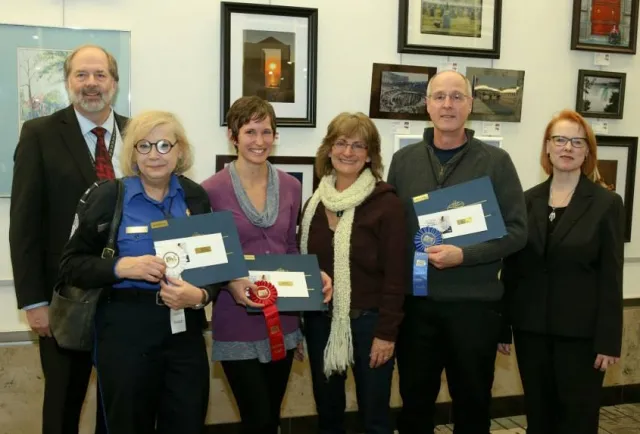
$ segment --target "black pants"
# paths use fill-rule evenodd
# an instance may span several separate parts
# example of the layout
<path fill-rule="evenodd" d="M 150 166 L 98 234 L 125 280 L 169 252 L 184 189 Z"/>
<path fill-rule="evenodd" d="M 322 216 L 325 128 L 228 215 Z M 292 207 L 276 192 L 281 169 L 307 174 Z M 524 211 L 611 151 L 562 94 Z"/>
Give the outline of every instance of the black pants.
<path fill-rule="evenodd" d="M 363 422 L 365 434 L 393 434 L 389 404 L 394 363 L 394 357 L 379 368 L 369 368 L 371 347 L 378 318 L 378 313 L 365 311 L 357 318 L 351 320 L 354 355 L 354 363 L 352 370 L 354 375 L 359 412 Z M 329 337 L 331 322 L 331 318 L 324 312 L 307 312 L 304 317 L 305 331 L 312 377 L 314 398 L 318 415 L 318 432 L 322 434 L 345 434 L 344 415 L 346 406 L 345 387 L 346 375 L 334 374 L 328 380 L 323 371 L 324 350 Z"/>
<path fill-rule="evenodd" d="M 286 358 L 275 362 L 261 363 L 258 359 L 229 361 L 222 361 L 221 363 L 239 410 L 241 419 L 241 434 L 277 434 L 280 423 L 280 416 L 282 401 L 286 391 L 293 359 L 294 349 L 286 352 Z"/>
<path fill-rule="evenodd" d="M 405 318 L 401 327 L 397 351 L 400 393 L 404 403 L 398 421 L 398 429 L 401 434 L 433 433 L 435 402 L 440 389 L 442 370 L 446 370 L 449 391 L 452 399 L 454 430 L 455 434 L 488 434 L 490 430 L 490 413 L 491 393 L 494 377 L 494 367 L 501 324 L 501 317 L 495 304 L 488 302 L 436 302 L 425 298 L 407 297 L 405 304 Z"/>
<path fill-rule="evenodd" d="M 524 391 L 528 434 L 557 434 L 570 432 L 574 434 L 596 434 L 598 430 L 600 400 L 604 373 L 593 367 L 597 354 L 593 351 L 593 339 L 568 338 L 513 330 L 514 340 L 519 369 Z"/>
<path fill-rule="evenodd" d="M 91 353 L 71 351 L 60 348 L 54 338 L 48 337 L 41 337 L 39 341 L 40 358 L 45 380 L 44 390 L 43 419 L 42 434 L 78 434 L 80 416 L 88 385 L 92 368 Z M 106 434 L 100 397 L 98 396 L 97 405 L 95 434 Z"/>
<path fill-rule="evenodd" d="M 203 334 L 203 312 L 185 309 L 187 332 L 172 334 L 170 327 L 170 313 L 167 307 L 157 305 L 147 297 L 141 297 L 139 301 L 100 301 L 96 315 L 96 349 L 95 354 L 99 382 L 101 386 L 109 434 L 201 434 L 204 429 L 209 393 L 209 366 Z"/>

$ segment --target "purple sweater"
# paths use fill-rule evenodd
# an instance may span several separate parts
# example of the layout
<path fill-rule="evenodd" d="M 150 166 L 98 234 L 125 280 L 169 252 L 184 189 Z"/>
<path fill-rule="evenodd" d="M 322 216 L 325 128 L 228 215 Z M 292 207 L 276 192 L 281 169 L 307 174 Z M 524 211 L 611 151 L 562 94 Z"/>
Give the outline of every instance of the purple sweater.
<path fill-rule="evenodd" d="M 294 177 L 279 169 L 279 207 L 278 216 L 274 224 L 268 228 L 261 228 L 253 225 L 244 214 L 236 198 L 228 168 L 226 168 L 203 181 L 202 185 L 208 194 L 213 211 L 227 210 L 232 211 L 244 254 L 298 254 L 296 235 L 296 228 L 301 202 L 301 183 Z M 212 327 L 213 340 L 222 341 L 247 342 L 263 340 L 268 338 L 263 314 L 249 314 L 243 306 L 237 305 L 227 290 L 221 290 L 213 310 Z M 299 329 L 299 313 L 279 313 L 284 335 Z"/>

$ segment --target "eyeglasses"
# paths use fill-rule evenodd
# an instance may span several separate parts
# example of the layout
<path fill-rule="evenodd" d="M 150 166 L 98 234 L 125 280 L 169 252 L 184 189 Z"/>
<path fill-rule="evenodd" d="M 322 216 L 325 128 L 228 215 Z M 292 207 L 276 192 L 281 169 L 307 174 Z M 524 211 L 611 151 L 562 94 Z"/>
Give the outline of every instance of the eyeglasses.
<path fill-rule="evenodd" d="M 469 96 L 464 94 L 460 92 L 455 92 L 448 94 L 444 92 L 439 92 L 426 96 L 433 101 L 438 104 L 443 104 L 446 100 L 447 97 L 449 97 L 453 104 L 460 104 L 464 102 Z"/>
<path fill-rule="evenodd" d="M 582 137 L 573 137 L 571 138 L 564 136 L 555 135 L 550 138 L 556 146 L 561 147 L 565 146 L 569 142 L 571 142 L 572 147 L 577 148 L 582 148 L 586 146 L 587 142 L 586 138 Z"/>
<path fill-rule="evenodd" d="M 346 141 L 340 140 L 336 142 L 335 141 L 334 146 L 335 148 L 340 151 L 344 151 L 348 148 L 346 147 L 351 147 L 352 151 L 356 153 L 360 153 L 365 152 L 368 148 L 369 147 L 365 144 L 360 142 L 348 143 Z"/>
<path fill-rule="evenodd" d="M 162 139 L 157 142 L 153 143 L 146 140 L 141 140 L 134 146 L 139 154 L 149 154 L 155 145 L 157 152 L 161 154 L 168 154 L 177 143 L 173 145 L 170 141 Z"/>

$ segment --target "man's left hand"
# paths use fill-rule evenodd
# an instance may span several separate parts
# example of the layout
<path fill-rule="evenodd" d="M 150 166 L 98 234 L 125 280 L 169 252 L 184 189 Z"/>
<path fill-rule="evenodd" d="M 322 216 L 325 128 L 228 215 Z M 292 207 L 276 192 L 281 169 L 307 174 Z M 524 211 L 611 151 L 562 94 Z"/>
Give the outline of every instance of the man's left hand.
<path fill-rule="evenodd" d="M 454 267 L 460 265 L 463 260 L 463 254 L 462 249 L 456 246 L 445 244 L 433 246 L 427 248 L 426 251 L 430 263 L 435 267 L 439 269 Z"/>

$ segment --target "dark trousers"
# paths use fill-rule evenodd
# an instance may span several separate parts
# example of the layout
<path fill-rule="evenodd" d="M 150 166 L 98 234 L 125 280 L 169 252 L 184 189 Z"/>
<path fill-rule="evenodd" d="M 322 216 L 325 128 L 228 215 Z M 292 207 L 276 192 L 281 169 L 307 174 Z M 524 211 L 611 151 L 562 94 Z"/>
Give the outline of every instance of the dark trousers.
<path fill-rule="evenodd" d="M 54 338 L 48 337 L 41 337 L 39 341 L 40 358 L 45 380 L 44 389 L 43 416 L 42 434 L 78 434 L 80 417 L 92 368 L 91 353 L 72 351 L 60 348 Z M 100 397 L 98 396 L 97 405 L 95 434 L 106 434 Z"/>
<path fill-rule="evenodd" d="M 209 366 L 203 334 L 203 312 L 185 309 L 187 331 L 172 335 L 170 327 L 170 313 L 167 307 L 158 305 L 142 296 L 140 302 L 101 300 L 96 315 L 96 347 L 95 354 L 99 382 L 101 386 L 109 434 L 201 434 L 204 429 L 209 393 Z"/>
<path fill-rule="evenodd" d="M 285 394 L 293 360 L 294 350 L 289 350 L 286 354 L 286 358 L 275 362 L 262 363 L 257 359 L 230 361 L 222 361 L 221 363 L 239 410 L 241 419 L 241 434 L 277 434 L 280 423 L 280 416 L 282 401 Z"/>
<path fill-rule="evenodd" d="M 364 311 L 359 317 L 351 320 L 351 326 L 354 354 L 354 363 L 352 370 L 354 375 L 359 412 L 364 426 L 364 434 L 393 434 L 389 404 L 394 363 L 393 358 L 378 368 L 370 368 L 370 352 L 378 317 L 377 313 Z M 324 312 L 307 312 L 304 316 L 305 331 L 312 377 L 314 398 L 318 415 L 318 432 L 322 434 L 345 434 L 344 417 L 346 405 L 345 388 L 346 374 L 334 374 L 327 379 L 324 373 L 324 350 L 328 340 L 331 326 L 331 318 Z"/>
<path fill-rule="evenodd" d="M 494 377 L 494 367 L 501 324 L 501 316 L 495 302 L 436 302 L 425 298 L 407 297 L 405 304 L 405 314 L 398 342 L 397 353 L 400 393 L 404 403 L 398 420 L 398 429 L 401 434 L 433 433 L 435 402 L 440 389 L 442 370 L 446 371 L 448 386 L 452 401 L 454 429 L 454 434 L 488 434 L 490 430 L 490 413 L 491 393 Z"/>
<path fill-rule="evenodd" d="M 570 432 L 574 434 L 596 434 L 598 430 L 600 400 L 604 373 L 593 367 L 597 354 L 593 351 L 593 339 L 570 338 L 513 330 L 517 360 L 524 391 L 528 434 L 557 434 Z"/>

